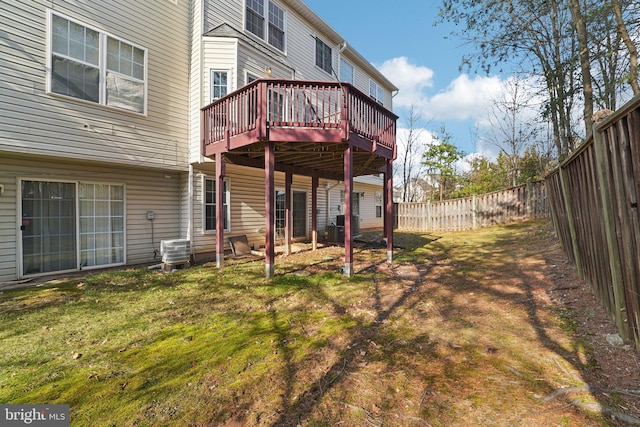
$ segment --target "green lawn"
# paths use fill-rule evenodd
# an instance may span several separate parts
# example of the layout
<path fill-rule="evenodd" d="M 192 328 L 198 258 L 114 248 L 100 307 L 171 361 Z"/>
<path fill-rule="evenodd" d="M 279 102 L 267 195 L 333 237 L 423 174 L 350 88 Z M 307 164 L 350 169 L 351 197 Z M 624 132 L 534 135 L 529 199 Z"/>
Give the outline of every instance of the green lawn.
<path fill-rule="evenodd" d="M 588 347 L 572 338 L 561 315 L 541 302 L 529 306 L 534 290 L 546 286 L 544 251 L 553 245 L 547 226 L 539 221 L 472 232 L 429 234 L 396 233 L 396 242 L 405 248 L 396 252 L 394 265 L 386 265 L 386 249 L 356 249 L 356 275 L 349 280 L 338 273 L 343 248 L 329 248 L 276 259 L 276 278 L 264 279 L 264 261 L 229 260 L 222 271 L 208 264 L 168 273 L 139 268 L 90 274 L 80 279 L 62 280 L 0 294 L 0 403 L 69 403 L 73 426 L 242 425 L 426 425 L 458 425 L 481 422 L 498 425 L 533 425 L 526 422 L 552 422 L 562 426 L 595 420 L 570 407 L 547 412 L 541 398 L 562 386 L 577 384 L 569 373 L 580 369 L 569 356 L 588 357 Z"/>

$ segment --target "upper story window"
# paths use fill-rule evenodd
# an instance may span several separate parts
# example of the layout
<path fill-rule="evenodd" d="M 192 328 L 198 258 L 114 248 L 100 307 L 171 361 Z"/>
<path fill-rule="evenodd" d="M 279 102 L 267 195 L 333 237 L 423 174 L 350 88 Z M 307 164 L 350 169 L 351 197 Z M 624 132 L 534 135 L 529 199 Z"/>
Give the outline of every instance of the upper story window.
<path fill-rule="evenodd" d="M 146 98 L 147 76 L 146 71 L 147 51 L 133 44 L 52 13 L 50 29 L 50 61 L 48 87 L 50 92 L 112 107 L 144 114 L 146 110 Z"/>
<path fill-rule="evenodd" d="M 378 103 L 382 104 L 384 101 L 384 91 L 382 87 L 381 87 L 376 83 L 372 80 L 370 80 L 370 97 L 377 101 Z"/>
<path fill-rule="evenodd" d="M 252 82 L 259 79 L 259 77 L 248 72 L 246 72 L 245 77 L 245 84 L 247 84 L 247 85 Z"/>
<path fill-rule="evenodd" d="M 340 60 L 340 81 L 349 83 L 354 85 L 354 67 L 348 62 L 341 57 Z"/>
<path fill-rule="evenodd" d="M 285 11 L 272 1 L 258 0 L 246 0 L 245 15 L 245 29 L 262 39 L 267 41 L 271 45 L 281 51 L 285 52 Z"/>
<path fill-rule="evenodd" d="M 318 38 L 316 36 L 316 65 L 328 73 L 332 75 L 332 49 L 328 45 Z"/>

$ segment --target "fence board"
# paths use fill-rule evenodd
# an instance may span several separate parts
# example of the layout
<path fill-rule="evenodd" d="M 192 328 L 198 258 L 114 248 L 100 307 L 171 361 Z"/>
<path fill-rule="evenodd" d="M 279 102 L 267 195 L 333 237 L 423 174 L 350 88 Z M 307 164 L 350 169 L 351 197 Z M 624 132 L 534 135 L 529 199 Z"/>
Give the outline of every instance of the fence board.
<path fill-rule="evenodd" d="M 547 195 L 547 188 L 543 180 L 533 183 L 479 196 L 435 202 L 417 203 L 398 203 L 395 210 L 397 218 L 397 228 L 410 230 L 433 231 L 448 231 L 467 230 L 491 226 L 498 224 L 504 224 L 529 218 L 548 218 L 550 210 Z"/>
<path fill-rule="evenodd" d="M 638 208 L 638 200 L 640 193 L 640 97 L 636 97 L 606 120 L 594 125 L 593 135 L 571 157 L 561 164 L 558 170 L 546 177 L 546 182 L 554 225 L 565 252 L 594 294 L 615 320 L 621 335 L 635 344 L 636 348 L 640 350 L 640 218 Z"/>

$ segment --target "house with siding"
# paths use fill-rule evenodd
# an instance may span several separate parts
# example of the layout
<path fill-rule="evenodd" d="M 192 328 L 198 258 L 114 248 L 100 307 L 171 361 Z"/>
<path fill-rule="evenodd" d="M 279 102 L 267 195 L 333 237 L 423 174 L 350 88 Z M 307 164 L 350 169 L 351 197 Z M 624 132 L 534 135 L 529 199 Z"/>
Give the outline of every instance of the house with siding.
<path fill-rule="evenodd" d="M 221 257 L 223 236 L 245 235 L 249 244 L 264 246 L 314 238 L 343 217 L 352 230 L 383 226 L 386 215 L 386 187 L 394 154 L 395 118 L 390 111 L 395 87 L 301 0 L 199 0 L 115 1 L 17 0 L 0 3 L 0 60 L 0 282 L 60 272 L 159 262 L 161 241 L 187 239 L 195 260 Z M 276 166 L 268 172 L 270 154 Z"/>

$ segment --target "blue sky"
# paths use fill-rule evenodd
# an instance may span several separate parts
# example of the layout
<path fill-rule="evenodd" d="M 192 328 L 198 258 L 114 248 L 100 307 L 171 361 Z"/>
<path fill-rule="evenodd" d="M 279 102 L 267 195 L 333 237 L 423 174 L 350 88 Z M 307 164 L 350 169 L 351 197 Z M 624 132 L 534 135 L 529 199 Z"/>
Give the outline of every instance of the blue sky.
<path fill-rule="evenodd" d="M 391 3 L 387 0 L 370 0 L 363 2 L 336 0 L 304 0 L 307 4 L 369 61 L 382 71 L 400 90 L 394 101 L 394 110 L 400 117 L 398 124 L 399 139 L 402 139 L 402 128 L 406 126 L 407 108 L 413 106 L 422 119 L 422 137 L 428 141 L 432 132 L 438 131 L 443 123 L 453 138 L 452 143 L 467 154 L 478 153 L 494 158 L 496 149 L 473 136 L 476 125 L 486 124 L 485 116 L 488 104 L 501 90 L 502 76 L 495 75 L 489 76 L 469 70 L 458 70 L 466 50 L 461 41 L 450 38 L 451 24 L 434 26 L 440 2 L 436 0 L 419 1 L 413 0 Z"/>

